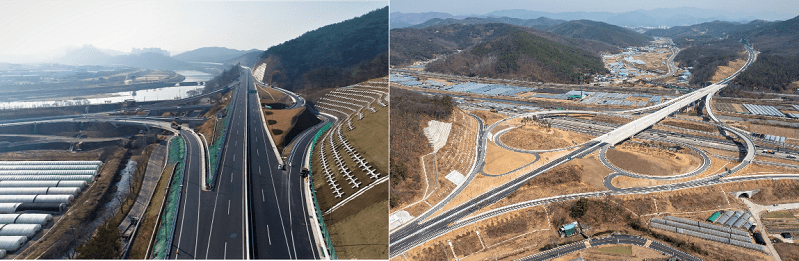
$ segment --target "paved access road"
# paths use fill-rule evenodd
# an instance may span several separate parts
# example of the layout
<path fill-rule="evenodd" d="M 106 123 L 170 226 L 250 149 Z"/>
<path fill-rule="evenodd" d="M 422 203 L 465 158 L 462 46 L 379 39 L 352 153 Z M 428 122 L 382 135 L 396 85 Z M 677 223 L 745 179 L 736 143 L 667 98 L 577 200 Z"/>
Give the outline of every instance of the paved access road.
<path fill-rule="evenodd" d="M 614 234 L 608 237 L 590 239 L 588 242 L 593 247 L 608 245 L 615 245 L 620 244 L 644 246 L 658 251 L 668 256 L 673 256 L 683 260 L 699 261 L 700 259 L 678 250 L 656 241 L 652 241 L 643 237 L 625 234 Z M 548 260 L 582 250 L 587 249 L 587 248 L 583 240 L 575 243 L 542 252 L 523 258 L 521 260 L 530 261 L 539 261 Z M 648 241 L 652 242 L 648 246 L 646 245 Z"/>

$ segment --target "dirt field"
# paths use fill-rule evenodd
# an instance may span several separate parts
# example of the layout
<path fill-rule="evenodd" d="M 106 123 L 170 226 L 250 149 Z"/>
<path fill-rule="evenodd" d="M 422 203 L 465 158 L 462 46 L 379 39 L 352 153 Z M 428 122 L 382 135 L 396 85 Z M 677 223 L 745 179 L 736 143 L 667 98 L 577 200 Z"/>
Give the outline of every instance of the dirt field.
<path fill-rule="evenodd" d="M 666 176 L 681 174 L 686 173 L 701 165 L 701 158 L 688 149 L 684 149 L 679 152 L 671 152 L 663 149 L 650 147 L 626 145 L 622 145 L 608 150 L 607 155 L 608 160 L 617 167 L 636 173 L 649 175 Z"/>
<path fill-rule="evenodd" d="M 716 174 L 724 170 L 724 168 L 731 168 L 738 164 L 738 162 L 734 162 L 727 160 L 714 157 L 711 156 L 711 166 L 704 172 L 696 176 L 672 180 L 660 180 L 640 179 L 623 176 L 616 177 L 612 180 L 612 184 L 617 187 L 622 188 L 636 187 L 651 186 L 683 182 L 701 178 Z"/>
<path fill-rule="evenodd" d="M 501 141 L 506 145 L 515 148 L 530 150 L 544 150 L 571 147 L 577 144 L 581 144 L 594 138 L 585 134 L 562 130 L 555 128 L 548 128 L 538 126 L 534 125 L 525 125 L 507 132 L 501 136 Z"/>
<path fill-rule="evenodd" d="M 500 175 L 516 169 L 534 161 L 536 157 L 532 154 L 522 153 L 506 150 L 498 146 L 491 142 L 488 142 L 486 152 L 484 171 L 486 174 L 495 175 Z"/>
<path fill-rule="evenodd" d="M 799 260 L 799 245 L 795 244 L 781 243 L 775 243 L 774 246 L 775 249 L 782 260 Z"/>

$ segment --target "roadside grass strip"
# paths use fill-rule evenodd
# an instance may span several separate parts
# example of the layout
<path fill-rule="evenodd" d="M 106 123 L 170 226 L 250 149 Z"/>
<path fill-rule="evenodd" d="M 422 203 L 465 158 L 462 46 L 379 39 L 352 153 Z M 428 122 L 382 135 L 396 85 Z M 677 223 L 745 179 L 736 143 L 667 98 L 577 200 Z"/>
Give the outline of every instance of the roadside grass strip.
<path fill-rule="evenodd" d="M 206 184 L 212 187 L 215 183 L 216 178 L 219 167 L 222 150 L 228 131 L 228 126 L 231 119 L 230 115 L 235 103 L 235 94 L 231 95 L 232 100 L 225 110 L 225 116 L 222 120 L 222 126 L 217 126 L 219 134 L 217 137 L 208 148 L 209 153 L 210 169 L 206 178 Z"/>
<path fill-rule="evenodd" d="M 161 223 L 158 230 L 153 248 L 153 259 L 167 259 L 171 248 L 171 243 L 174 232 L 176 216 L 180 199 L 181 191 L 180 187 L 183 175 L 186 150 L 185 142 L 181 136 L 171 138 L 169 151 L 168 164 L 176 164 L 174 170 L 167 193 L 167 201 L 161 217 Z"/>
<path fill-rule="evenodd" d="M 333 247 L 333 244 L 324 221 L 324 219 L 317 199 L 316 192 L 313 182 L 313 171 L 309 169 L 308 178 L 310 181 L 311 190 L 313 198 L 316 215 L 318 220 L 325 239 L 325 243 L 330 252 L 329 254 L 332 259 L 338 259 L 335 251 Z M 311 143 L 310 151 L 309 155 L 313 155 L 313 150 L 320 136 L 327 131 L 331 127 L 331 123 L 327 123 L 316 133 Z"/>

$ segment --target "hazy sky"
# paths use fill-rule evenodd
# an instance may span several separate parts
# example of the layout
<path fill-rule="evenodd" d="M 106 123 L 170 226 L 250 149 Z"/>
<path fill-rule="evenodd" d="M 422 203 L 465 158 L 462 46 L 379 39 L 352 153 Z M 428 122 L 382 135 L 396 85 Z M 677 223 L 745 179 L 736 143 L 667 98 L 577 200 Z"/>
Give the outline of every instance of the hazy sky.
<path fill-rule="evenodd" d="M 323 26 L 356 17 L 388 5 L 388 0 L 336 1 L 118 1 L 80 1 L 0 0 L 0 61 L 34 55 L 39 56 L 43 54 L 50 56 L 62 54 L 67 47 L 76 48 L 89 44 L 101 48 L 129 52 L 132 48 L 159 47 L 175 54 L 201 47 L 218 46 L 242 50 L 257 49 L 265 50 L 269 47 L 299 36 L 303 33 Z"/>
<path fill-rule="evenodd" d="M 391 0 L 391 12 L 446 12 L 454 15 L 483 14 L 498 10 L 517 9 L 523 9 L 548 12 L 574 12 L 578 11 L 591 12 L 627 12 L 641 9 L 648 10 L 659 8 L 694 7 L 704 9 L 752 13 L 763 12 L 771 12 L 787 14 L 799 15 L 799 3 L 795 0 L 665 0 L 642 0 L 619 0 L 607 1 L 585 0 Z"/>

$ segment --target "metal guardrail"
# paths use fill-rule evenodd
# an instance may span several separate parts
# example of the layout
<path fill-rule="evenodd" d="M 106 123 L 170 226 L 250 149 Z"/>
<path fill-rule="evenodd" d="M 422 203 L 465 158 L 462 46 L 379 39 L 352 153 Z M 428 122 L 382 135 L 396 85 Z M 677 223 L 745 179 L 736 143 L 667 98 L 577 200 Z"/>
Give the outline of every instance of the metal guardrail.
<path fill-rule="evenodd" d="M 338 259 L 336 253 L 334 249 L 333 244 L 323 218 L 320 206 L 319 206 L 313 181 L 313 177 L 311 168 L 308 169 L 308 175 L 310 183 L 313 200 L 317 218 L 319 222 L 322 232 L 326 242 L 325 243 L 329 251 L 329 256 L 333 259 Z M 309 155 L 313 156 L 313 150 L 318 139 L 321 135 L 331 127 L 331 123 L 327 123 L 317 132 L 311 142 Z M 309 157 L 309 163 L 311 160 Z"/>

